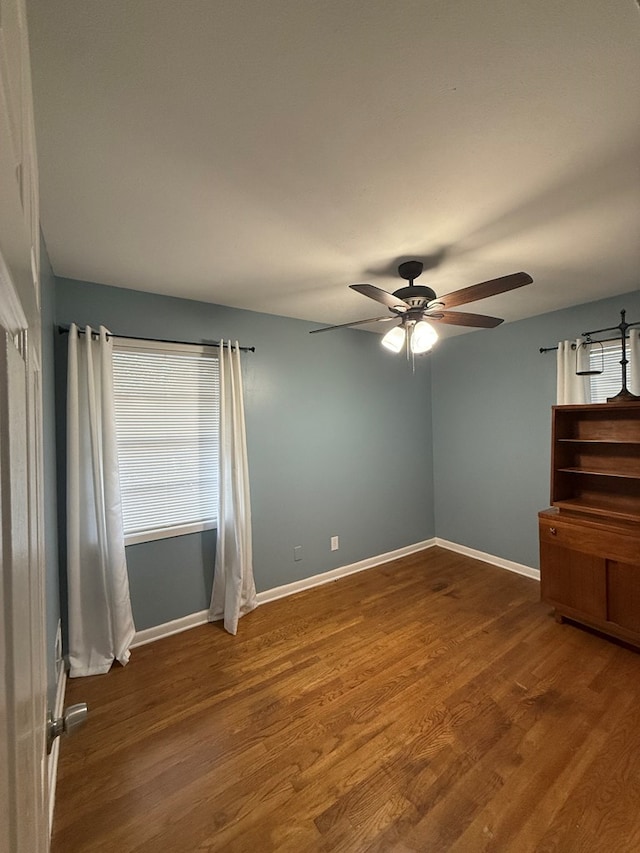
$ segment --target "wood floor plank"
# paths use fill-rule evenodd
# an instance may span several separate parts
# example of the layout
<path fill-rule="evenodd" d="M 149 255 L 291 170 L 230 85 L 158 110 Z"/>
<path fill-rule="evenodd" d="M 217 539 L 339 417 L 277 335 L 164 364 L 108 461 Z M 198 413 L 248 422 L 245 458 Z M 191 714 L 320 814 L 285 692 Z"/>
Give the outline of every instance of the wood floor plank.
<path fill-rule="evenodd" d="M 640 750 L 640 654 L 581 628 L 556 624 L 547 607 L 539 603 L 538 583 L 452 552 L 434 548 L 261 607 L 242 619 L 237 637 L 228 636 L 219 625 L 202 626 L 135 650 L 129 665 L 103 676 L 70 681 L 66 701 L 86 701 L 91 705 L 88 725 L 61 747 L 52 853 L 236 853 L 352 853 L 424 853 L 428 851 L 553 853 L 636 853 L 640 848 L 640 786 L 635 761 Z"/>

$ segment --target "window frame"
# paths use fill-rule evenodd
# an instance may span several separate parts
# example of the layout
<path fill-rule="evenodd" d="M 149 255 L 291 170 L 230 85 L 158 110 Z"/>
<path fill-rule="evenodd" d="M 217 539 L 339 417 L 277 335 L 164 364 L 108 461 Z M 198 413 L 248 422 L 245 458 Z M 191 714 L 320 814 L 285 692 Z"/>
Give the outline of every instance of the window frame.
<path fill-rule="evenodd" d="M 600 349 L 599 344 L 603 345 L 605 352 L 604 358 L 605 364 L 605 372 L 600 374 L 589 377 L 589 383 L 590 399 L 592 403 L 597 404 L 606 403 L 606 396 L 614 396 L 622 388 L 622 378 L 620 362 L 622 355 L 622 343 L 621 338 L 617 337 L 590 342 L 589 357 L 589 367 L 595 369 L 599 369 L 601 361 Z M 594 386 L 605 382 L 602 377 L 607 376 L 606 363 L 613 364 L 612 360 L 607 358 L 606 352 L 607 348 L 613 348 L 614 344 L 616 348 L 618 357 L 615 360 L 619 377 L 619 383 L 617 388 L 611 394 L 607 390 L 605 386 L 600 393 L 604 394 L 604 400 L 594 401 Z M 627 384 L 629 384 L 631 377 L 631 365 L 627 363 Z"/>
<path fill-rule="evenodd" d="M 210 358 L 219 363 L 219 351 L 217 347 L 204 345 L 168 342 L 145 339 L 127 338 L 112 336 L 113 350 L 132 352 L 181 353 L 187 353 Z M 126 546 L 165 539 L 200 532 L 217 528 L 217 518 L 215 512 L 213 518 L 144 530 L 136 531 L 124 534 L 124 541 Z M 116 423 L 116 440 L 118 436 L 117 424 Z M 219 461 L 216 476 L 219 476 Z M 118 450 L 118 460 L 120 464 L 120 456 Z"/>

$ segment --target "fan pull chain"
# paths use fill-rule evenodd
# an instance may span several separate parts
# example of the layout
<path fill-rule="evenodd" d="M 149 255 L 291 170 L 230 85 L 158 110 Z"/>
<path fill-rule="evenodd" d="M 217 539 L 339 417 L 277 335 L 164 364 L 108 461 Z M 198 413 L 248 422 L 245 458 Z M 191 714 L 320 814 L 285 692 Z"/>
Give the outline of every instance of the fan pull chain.
<path fill-rule="evenodd" d="M 413 338 L 413 332 L 415 327 L 410 323 L 407 326 L 406 346 L 407 350 L 407 361 L 410 357 L 412 372 L 415 376 L 415 355 L 412 342 Z"/>

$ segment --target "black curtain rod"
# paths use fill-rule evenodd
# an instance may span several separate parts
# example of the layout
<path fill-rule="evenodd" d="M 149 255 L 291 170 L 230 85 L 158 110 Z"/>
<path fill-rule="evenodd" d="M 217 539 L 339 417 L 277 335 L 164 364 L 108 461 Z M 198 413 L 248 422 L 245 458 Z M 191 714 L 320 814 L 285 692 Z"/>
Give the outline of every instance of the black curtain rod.
<path fill-rule="evenodd" d="M 632 323 L 626 323 L 623 315 L 622 323 L 616 326 L 603 329 L 594 330 L 589 332 L 582 332 L 580 337 L 590 338 L 591 335 L 600 334 L 611 331 L 616 331 L 620 333 L 622 331 L 621 327 L 624 323 L 624 336 L 626 340 L 629 337 L 626 331 L 629 328 L 640 326 L 640 321 Z M 539 348 L 539 353 L 545 353 L 551 351 L 557 351 L 558 345 L 550 347 L 543 347 Z M 571 348 L 575 350 L 575 343 L 572 343 Z M 587 341 L 587 343 L 592 343 L 592 341 Z M 621 312 L 622 315 L 625 312 Z M 593 343 L 598 343 L 597 341 Z"/>
<path fill-rule="evenodd" d="M 119 338 L 129 340 L 138 340 L 161 343 L 203 346 L 220 347 L 220 342 L 216 341 L 211 342 L 172 340 L 164 339 L 149 338 L 138 336 L 119 335 L 114 333 L 109 332 L 107 337 Z M 68 334 L 70 327 L 61 325 L 57 326 L 59 334 Z M 255 347 L 240 346 L 239 349 L 244 352 L 255 352 Z M 84 329 L 78 328 L 79 334 L 85 334 Z"/>

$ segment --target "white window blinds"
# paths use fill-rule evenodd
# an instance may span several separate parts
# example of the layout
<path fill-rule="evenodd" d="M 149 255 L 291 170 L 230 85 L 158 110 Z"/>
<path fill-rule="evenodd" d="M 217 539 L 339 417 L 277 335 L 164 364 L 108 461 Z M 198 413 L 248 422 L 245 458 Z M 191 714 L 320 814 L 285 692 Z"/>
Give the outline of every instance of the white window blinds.
<path fill-rule="evenodd" d="M 608 397 L 614 397 L 622 388 L 622 375 L 620 361 L 622 357 L 622 349 L 620 340 L 603 341 L 603 351 L 598 344 L 592 344 L 589 351 L 590 369 L 597 370 L 604 368 L 602 374 L 591 376 L 590 381 L 592 403 L 605 403 Z M 631 378 L 631 366 L 627 364 L 627 385 Z"/>
<path fill-rule="evenodd" d="M 219 380 L 217 351 L 211 348 L 129 341 L 115 338 L 114 343 L 114 393 L 125 537 L 127 544 L 161 538 L 214 527 L 217 510 L 219 401 Z"/>

